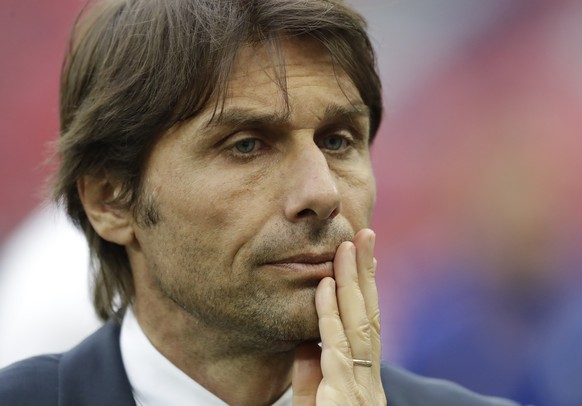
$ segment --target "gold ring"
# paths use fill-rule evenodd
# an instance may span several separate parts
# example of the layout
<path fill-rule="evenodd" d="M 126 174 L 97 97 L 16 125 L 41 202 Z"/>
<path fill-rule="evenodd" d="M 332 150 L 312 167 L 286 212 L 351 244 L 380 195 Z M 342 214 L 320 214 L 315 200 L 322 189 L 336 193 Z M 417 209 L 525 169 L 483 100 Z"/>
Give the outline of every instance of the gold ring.
<path fill-rule="evenodd" d="M 357 359 L 353 359 L 353 366 L 357 366 L 368 367 L 368 368 L 372 367 L 372 361 L 368 360 Z"/>

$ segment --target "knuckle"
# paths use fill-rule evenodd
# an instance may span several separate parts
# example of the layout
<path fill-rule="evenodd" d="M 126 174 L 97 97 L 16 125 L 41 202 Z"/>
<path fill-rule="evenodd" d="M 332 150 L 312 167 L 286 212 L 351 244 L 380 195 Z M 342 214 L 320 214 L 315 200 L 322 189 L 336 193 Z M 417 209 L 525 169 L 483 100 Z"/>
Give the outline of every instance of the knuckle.
<path fill-rule="evenodd" d="M 335 350 L 339 353 L 337 355 L 341 357 L 345 358 L 346 356 L 351 357 L 351 349 L 350 344 L 345 335 L 341 334 L 338 338 Z M 346 361 L 347 363 L 347 359 L 346 357 Z"/>
<path fill-rule="evenodd" d="M 323 342 L 322 351 L 330 354 L 332 357 L 343 360 L 345 359 L 346 362 L 351 360 L 351 347 L 349 341 L 343 333 L 338 333 L 330 340 L 326 342 Z"/>
<path fill-rule="evenodd" d="M 347 333 L 351 336 L 359 340 L 368 341 L 369 341 L 371 332 L 371 327 L 369 321 L 366 319 L 361 322 L 355 327 L 351 329 Z"/>
<path fill-rule="evenodd" d="M 368 274 L 372 277 L 375 277 L 377 267 L 375 262 L 368 266 L 366 270 Z"/>
<path fill-rule="evenodd" d="M 381 328 L 381 319 L 380 310 L 376 309 L 371 316 L 369 321 L 370 327 L 374 332 L 379 333 Z"/>

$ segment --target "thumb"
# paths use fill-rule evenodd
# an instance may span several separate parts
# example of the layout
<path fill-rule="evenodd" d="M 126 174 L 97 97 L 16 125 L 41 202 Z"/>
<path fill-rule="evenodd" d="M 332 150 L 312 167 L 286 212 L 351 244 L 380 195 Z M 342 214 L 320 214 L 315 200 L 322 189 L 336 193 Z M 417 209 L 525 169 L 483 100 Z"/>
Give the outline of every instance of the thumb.
<path fill-rule="evenodd" d="M 323 378 L 320 365 L 321 350 L 319 346 L 316 342 L 310 342 L 300 345 L 296 350 L 292 376 L 293 406 L 314 406 L 316 403 L 316 396 L 318 388 Z"/>

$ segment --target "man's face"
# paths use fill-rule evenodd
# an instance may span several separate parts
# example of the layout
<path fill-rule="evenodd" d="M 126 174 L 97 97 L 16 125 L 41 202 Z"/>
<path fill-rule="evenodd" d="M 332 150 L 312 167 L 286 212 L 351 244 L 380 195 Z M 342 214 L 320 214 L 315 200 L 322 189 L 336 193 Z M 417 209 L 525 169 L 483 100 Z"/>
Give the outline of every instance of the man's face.
<path fill-rule="evenodd" d="M 213 104 L 202 114 L 164 135 L 156 145 L 147 164 L 144 179 L 149 199 L 159 211 L 160 221 L 152 227 L 135 227 L 139 259 L 131 258 L 135 274 L 141 272 L 153 280 L 162 297 L 210 328 L 227 331 L 240 343 L 256 344 L 314 339 L 319 336 L 314 301 L 315 288 L 322 277 L 334 275 L 331 262 L 337 246 L 368 225 L 375 198 L 375 190 L 368 145 L 369 116 L 356 88 L 342 71 L 334 67 L 324 49 L 315 43 L 286 41 L 284 45 L 288 109 L 278 85 L 274 82 L 272 65 L 263 47 L 241 49 L 237 58 L 222 113 L 212 120 Z M 137 302 L 141 293 L 138 286 Z"/>

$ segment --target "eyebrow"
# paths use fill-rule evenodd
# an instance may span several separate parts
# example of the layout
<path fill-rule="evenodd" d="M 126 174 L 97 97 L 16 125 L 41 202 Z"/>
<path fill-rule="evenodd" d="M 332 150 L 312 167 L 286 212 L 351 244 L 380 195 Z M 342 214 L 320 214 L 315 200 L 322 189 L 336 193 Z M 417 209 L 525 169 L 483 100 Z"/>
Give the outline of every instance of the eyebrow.
<path fill-rule="evenodd" d="M 364 104 L 360 103 L 353 103 L 347 105 L 333 104 L 327 106 L 321 119 L 323 122 L 346 121 L 352 121 L 358 118 L 370 116 L 370 111 L 369 107 Z"/>
<path fill-rule="evenodd" d="M 201 126 L 206 129 L 225 127 L 233 128 L 242 127 L 282 127 L 289 123 L 291 112 L 288 108 L 284 111 L 262 113 L 252 109 L 238 108 L 234 107 L 219 111 L 211 115 Z M 317 118 L 324 123 L 342 121 L 352 121 L 358 118 L 365 117 L 369 117 L 369 108 L 365 104 L 357 103 L 343 105 L 333 104 L 326 106 L 323 115 Z"/>

